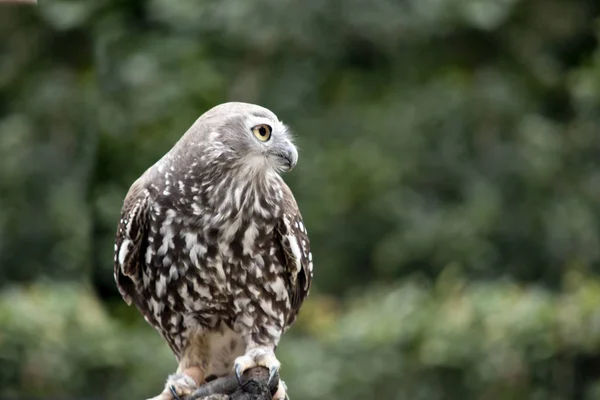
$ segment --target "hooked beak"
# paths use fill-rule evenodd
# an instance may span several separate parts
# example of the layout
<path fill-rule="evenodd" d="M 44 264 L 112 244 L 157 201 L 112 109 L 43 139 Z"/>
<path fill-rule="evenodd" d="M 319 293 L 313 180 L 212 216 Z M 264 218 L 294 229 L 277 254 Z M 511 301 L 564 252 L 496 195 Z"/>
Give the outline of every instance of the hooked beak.
<path fill-rule="evenodd" d="M 296 152 L 294 148 L 294 151 L 289 151 L 283 152 L 278 155 L 281 159 L 283 163 L 286 172 L 291 170 L 296 166 L 298 157 L 297 150 Z"/>
<path fill-rule="evenodd" d="M 296 165 L 298 160 L 298 153 L 295 147 L 290 142 L 289 146 L 288 146 L 277 154 L 278 158 L 281 160 L 281 164 L 285 172 L 291 171 Z"/>
<path fill-rule="evenodd" d="M 278 143 L 271 147 L 267 151 L 267 157 L 271 160 L 272 164 L 275 168 L 281 172 L 287 172 L 292 170 L 296 166 L 298 159 L 298 153 L 296 148 L 291 141 L 285 140 Z"/>

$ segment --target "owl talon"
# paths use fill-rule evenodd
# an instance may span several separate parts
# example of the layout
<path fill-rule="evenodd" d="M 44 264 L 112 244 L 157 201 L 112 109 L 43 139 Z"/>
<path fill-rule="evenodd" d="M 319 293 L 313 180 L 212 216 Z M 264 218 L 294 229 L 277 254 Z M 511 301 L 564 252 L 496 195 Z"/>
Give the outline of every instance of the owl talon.
<path fill-rule="evenodd" d="M 240 386 L 243 386 L 241 377 L 244 372 L 255 367 L 266 367 L 269 371 L 268 385 L 272 383 L 280 368 L 280 364 L 275 355 L 272 348 L 264 347 L 254 347 L 249 350 L 242 356 L 237 357 L 234 363 L 234 371 Z M 285 390 L 280 383 L 278 392 L 281 395 L 276 399 L 281 400 L 284 400 Z"/>
<path fill-rule="evenodd" d="M 176 389 L 174 385 L 170 385 L 169 388 L 170 391 L 172 395 L 174 400 L 181 400 L 177 393 Z"/>
<path fill-rule="evenodd" d="M 243 387 L 242 378 L 241 380 L 242 374 L 242 368 L 240 364 L 236 364 L 235 367 L 235 375 L 238 383 L 240 387 Z"/>
<path fill-rule="evenodd" d="M 268 385 L 270 386 L 275 376 L 278 372 L 279 370 L 279 366 L 277 365 L 272 365 L 269 369 L 269 374 Z"/>

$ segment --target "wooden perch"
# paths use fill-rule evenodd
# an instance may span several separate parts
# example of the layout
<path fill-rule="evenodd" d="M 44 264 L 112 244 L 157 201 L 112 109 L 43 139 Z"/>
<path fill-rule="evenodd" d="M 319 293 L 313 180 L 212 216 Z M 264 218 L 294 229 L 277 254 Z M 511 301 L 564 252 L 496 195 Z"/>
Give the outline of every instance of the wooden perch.
<path fill-rule="evenodd" d="M 242 378 L 242 386 L 241 388 L 234 374 L 213 380 L 202 385 L 191 395 L 184 400 L 270 400 L 277 389 L 280 377 L 276 375 L 271 385 L 267 386 L 269 375 L 268 369 L 263 367 L 255 367 L 245 372 Z"/>

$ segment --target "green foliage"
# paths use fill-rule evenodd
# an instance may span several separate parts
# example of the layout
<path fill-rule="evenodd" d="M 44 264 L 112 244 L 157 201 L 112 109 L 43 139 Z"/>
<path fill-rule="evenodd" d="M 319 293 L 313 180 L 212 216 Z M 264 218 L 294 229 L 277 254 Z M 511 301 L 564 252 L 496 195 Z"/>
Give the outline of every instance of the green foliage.
<path fill-rule="evenodd" d="M 293 388 L 302 388 L 299 397 L 306 399 L 339 398 L 348 399 L 377 398 L 408 399 L 493 398 L 527 399 L 536 398 L 594 398 L 593 386 L 583 387 L 577 375 L 585 357 L 593 357 L 600 343 L 599 317 L 600 280 L 574 274 L 570 276 L 568 288 L 558 296 L 540 288 L 523 286 L 508 282 L 470 283 L 462 276 L 447 270 L 434 287 L 410 280 L 401 284 L 375 288 L 349 304 L 349 309 L 317 342 L 305 340 L 282 345 L 282 353 L 294 371 L 288 374 L 287 383 Z M 310 368 L 318 364 L 327 374 Z"/>
<path fill-rule="evenodd" d="M 496 399 L 599 398 L 599 308 L 600 124 L 600 10 L 593 0 L 334 0 L 327 2 L 316 0 L 128 0 L 40 1 L 38 6 L 0 5 L 0 367 L 0 396 L 100 394 L 112 398 L 140 398 L 156 393 L 174 363 L 165 344 L 119 296 L 112 279 L 112 240 L 121 203 L 129 184 L 168 149 L 204 110 L 228 100 L 256 102 L 272 109 L 296 132 L 301 157 L 297 169 L 285 177 L 294 191 L 311 237 L 316 270 L 314 289 L 297 325 L 280 345 L 284 377 L 294 398 Z"/>
<path fill-rule="evenodd" d="M 151 395 L 153 389 L 158 390 L 175 359 L 157 334 L 149 329 L 134 329 L 123 327 L 108 315 L 101 303 L 85 284 L 44 283 L 21 287 L 7 287 L 0 297 L 0 386 L 2 395 L 7 396 L 19 394 L 43 396 L 58 395 L 93 394 L 112 399 L 122 399 L 131 395 L 135 398 Z"/>

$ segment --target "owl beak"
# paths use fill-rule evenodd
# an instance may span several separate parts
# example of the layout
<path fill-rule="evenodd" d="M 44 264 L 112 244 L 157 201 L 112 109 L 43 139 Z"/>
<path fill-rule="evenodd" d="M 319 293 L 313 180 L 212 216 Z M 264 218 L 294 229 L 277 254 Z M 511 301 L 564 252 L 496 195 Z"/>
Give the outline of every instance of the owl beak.
<path fill-rule="evenodd" d="M 296 166 L 298 159 L 298 154 L 297 150 L 291 141 L 287 140 L 276 143 L 271 147 L 267 151 L 267 157 L 270 158 L 276 169 L 282 172 L 287 172 L 291 170 Z"/>
<path fill-rule="evenodd" d="M 278 154 L 279 157 L 283 162 L 284 167 L 285 171 L 291 171 L 296 165 L 298 158 L 298 154 L 295 148 L 291 146 L 291 148 Z"/>

